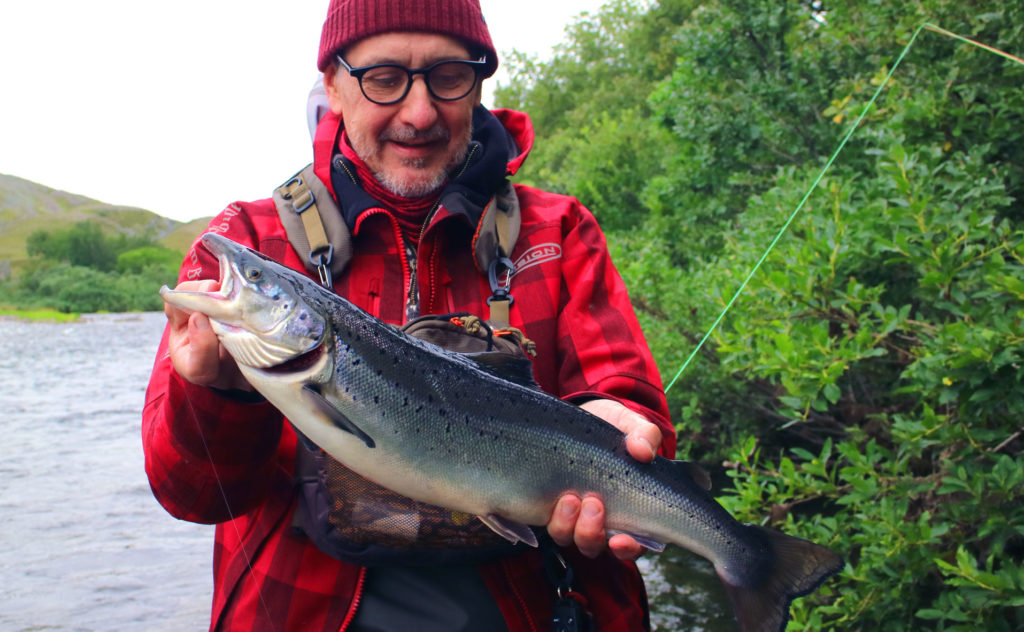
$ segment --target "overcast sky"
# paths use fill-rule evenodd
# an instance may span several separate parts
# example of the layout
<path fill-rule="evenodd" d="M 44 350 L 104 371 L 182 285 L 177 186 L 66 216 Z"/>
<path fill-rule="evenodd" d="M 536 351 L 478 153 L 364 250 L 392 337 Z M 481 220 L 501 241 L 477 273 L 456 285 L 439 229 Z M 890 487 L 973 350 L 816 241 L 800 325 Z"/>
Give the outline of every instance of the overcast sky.
<path fill-rule="evenodd" d="M 0 86 L 0 172 L 113 204 L 136 206 L 182 221 L 215 214 L 232 201 L 268 197 L 272 189 L 312 159 L 305 117 L 306 97 L 317 76 L 315 64 L 321 26 L 329 0 L 180 0 L 160 3 L 143 0 L 0 0 Z M 515 49 L 547 58 L 552 47 L 564 39 L 564 28 L 583 11 L 597 12 L 603 0 L 480 0 L 499 55 Z M 504 81 L 500 71 L 489 83 Z"/>

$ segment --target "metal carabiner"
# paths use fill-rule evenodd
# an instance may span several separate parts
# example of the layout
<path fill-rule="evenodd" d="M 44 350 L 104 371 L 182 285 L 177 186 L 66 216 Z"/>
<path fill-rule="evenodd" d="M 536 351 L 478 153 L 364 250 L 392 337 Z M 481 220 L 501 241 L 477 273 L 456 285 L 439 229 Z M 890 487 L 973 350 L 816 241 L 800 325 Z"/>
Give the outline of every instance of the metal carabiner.
<path fill-rule="evenodd" d="M 514 301 L 509 293 L 512 277 L 515 272 L 515 267 L 513 262 L 509 258 L 499 256 L 492 260 L 489 266 L 488 273 L 488 280 L 492 295 L 487 301 L 488 305 L 494 300 L 501 300 L 508 299 L 510 306 Z M 499 280 L 499 266 L 504 268 L 506 276 L 503 285 Z"/>

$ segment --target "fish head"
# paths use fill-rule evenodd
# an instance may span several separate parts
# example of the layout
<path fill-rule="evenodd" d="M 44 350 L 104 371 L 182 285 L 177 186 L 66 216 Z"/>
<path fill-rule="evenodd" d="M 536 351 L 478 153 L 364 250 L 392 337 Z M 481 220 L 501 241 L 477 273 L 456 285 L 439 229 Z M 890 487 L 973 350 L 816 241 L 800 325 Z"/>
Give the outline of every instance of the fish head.
<path fill-rule="evenodd" d="M 213 329 L 226 349 L 242 368 L 266 369 L 283 364 L 318 348 L 324 340 L 327 327 L 324 317 L 303 300 L 286 268 L 259 253 L 215 233 L 202 235 L 201 244 L 218 258 L 220 269 L 220 289 L 212 292 L 171 290 L 165 286 L 159 291 L 163 300 L 183 310 L 203 313 L 209 317 Z"/>

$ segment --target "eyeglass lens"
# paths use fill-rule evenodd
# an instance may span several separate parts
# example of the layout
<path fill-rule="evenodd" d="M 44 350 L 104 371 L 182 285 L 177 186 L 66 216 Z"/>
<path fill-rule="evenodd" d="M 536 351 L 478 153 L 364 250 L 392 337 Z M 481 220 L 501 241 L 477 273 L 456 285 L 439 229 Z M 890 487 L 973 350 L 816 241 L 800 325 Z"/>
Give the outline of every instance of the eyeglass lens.
<path fill-rule="evenodd" d="M 423 72 L 429 91 L 437 98 L 444 100 L 454 100 L 466 96 L 474 87 L 476 79 L 476 70 L 468 64 L 457 61 L 443 62 L 431 67 Z M 394 102 L 404 97 L 412 81 L 412 76 L 408 70 L 401 66 L 384 65 L 369 69 L 361 77 L 361 87 L 366 97 L 373 101 L 380 103 Z"/>

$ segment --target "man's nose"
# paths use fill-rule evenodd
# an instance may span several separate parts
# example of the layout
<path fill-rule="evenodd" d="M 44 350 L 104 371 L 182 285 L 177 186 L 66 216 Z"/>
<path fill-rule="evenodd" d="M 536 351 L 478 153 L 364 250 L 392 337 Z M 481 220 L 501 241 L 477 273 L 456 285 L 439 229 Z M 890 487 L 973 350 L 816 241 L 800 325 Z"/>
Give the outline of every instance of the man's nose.
<path fill-rule="evenodd" d="M 409 92 L 401 104 L 400 115 L 402 122 L 410 125 L 417 129 L 425 129 L 431 126 L 437 121 L 438 113 L 435 101 L 429 91 L 424 75 L 417 75 L 413 79 Z"/>

